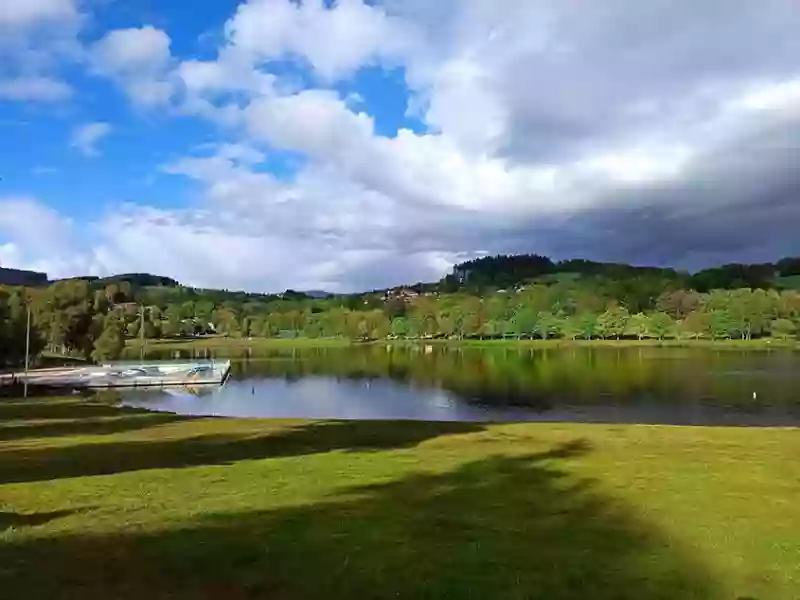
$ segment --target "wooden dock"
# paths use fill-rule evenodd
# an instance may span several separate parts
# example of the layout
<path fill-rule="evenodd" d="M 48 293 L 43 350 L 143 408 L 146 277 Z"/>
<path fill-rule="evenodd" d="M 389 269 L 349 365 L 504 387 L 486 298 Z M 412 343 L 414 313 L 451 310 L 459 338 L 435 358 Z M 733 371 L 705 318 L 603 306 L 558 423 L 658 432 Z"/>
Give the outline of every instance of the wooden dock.
<path fill-rule="evenodd" d="M 230 360 L 210 361 L 162 361 L 113 363 L 85 367 L 32 370 L 26 375 L 22 373 L 0 376 L 0 383 L 10 383 L 14 381 L 28 385 L 54 388 L 77 389 L 183 386 L 188 385 L 221 385 L 229 375 L 231 365 Z"/>

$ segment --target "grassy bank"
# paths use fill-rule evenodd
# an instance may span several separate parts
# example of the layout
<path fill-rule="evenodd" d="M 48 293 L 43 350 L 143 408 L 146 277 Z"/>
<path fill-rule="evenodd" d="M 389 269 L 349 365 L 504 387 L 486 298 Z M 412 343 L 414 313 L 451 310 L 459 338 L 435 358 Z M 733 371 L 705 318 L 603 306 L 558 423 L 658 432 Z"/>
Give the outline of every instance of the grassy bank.
<path fill-rule="evenodd" d="M 127 410 L 66 399 L 0 402 L 0 587 L 3 599 L 276 598 L 280 599 L 445 598 L 672 600 L 680 598 L 790 600 L 800 591 L 800 465 L 800 436 L 796 430 L 533 424 L 498 425 L 370 422 L 316 422 L 186 418 Z"/>
<path fill-rule="evenodd" d="M 146 340 L 145 345 L 148 351 L 199 350 L 220 350 L 265 349 L 303 347 L 340 347 L 353 345 L 350 340 L 342 338 L 328 338 L 324 339 L 310 338 L 235 338 L 218 336 L 220 337 L 208 337 L 181 339 L 166 339 Z M 126 346 L 126 353 L 137 352 L 141 350 L 141 342 L 137 340 L 128 340 Z"/>
<path fill-rule="evenodd" d="M 378 344 L 419 344 L 473 347 L 573 348 L 578 347 L 603 348 L 671 347 L 685 347 L 721 350 L 727 349 L 744 350 L 800 349 L 800 341 L 769 339 L 743 340 L 606 340 L 522 339 L 492 339 L 482 340 L 476 339 L 454 340 L 435 339 L 427 340 L 382 340 L 367 343 Z M 276 338 L 241 338 L 207 337 L 206 338 L 149 340 L 145 343 L 148 351 L 194 350 L 203 351 L 238 351 L 249 349 L 254 351 L 287 348 L 316 347 L 345 347 L 366 342 L 356 342 L 343 338 L 325 339 L 303 338 L 280 339 Z M 137 340 L 130 340 L 127 345 L 127 353 L 135 353 L 141 349 L 141 343 Z"/>
<path fill-rule="evenodd" d="M 553 348 L 563 347 L 622 348 L 652 347 L 683 348 L 729 349 L 752 350 L 789 349 L 800 349 L 800 341 L 767 338 L 765 339 L 739 340 L 675 340 L 671 339 L 663 340 L 648 339 L 638 340 L 633 339 L 613 340 L 606 340 L 594 339 L 590 340 L 540 339 L 499 339 L 481 340 L 477 339 L 461 340 L 432 340 L 424 343 L 437 343 L 451 345 L 471 346 L 530 347 Z"/>

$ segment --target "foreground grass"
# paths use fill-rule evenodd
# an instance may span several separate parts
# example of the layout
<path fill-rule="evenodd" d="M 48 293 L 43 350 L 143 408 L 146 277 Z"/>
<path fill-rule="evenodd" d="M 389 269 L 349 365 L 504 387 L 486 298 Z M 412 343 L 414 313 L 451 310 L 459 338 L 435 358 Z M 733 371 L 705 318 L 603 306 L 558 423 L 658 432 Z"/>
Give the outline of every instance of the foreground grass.
<path fill-rule="evenodd" d="M 533 424 L 494 425 L 397 422 L 322 422 L 196 419 L 121 409 L 69 399 L 0 402 L 0 588 L 3 598 L 104 599 L 275 598 L 279 599 L 446 598 L 670 600 L 683 598 L 789 600 L 800 596 L 800 436 L 796 430 Z"/>

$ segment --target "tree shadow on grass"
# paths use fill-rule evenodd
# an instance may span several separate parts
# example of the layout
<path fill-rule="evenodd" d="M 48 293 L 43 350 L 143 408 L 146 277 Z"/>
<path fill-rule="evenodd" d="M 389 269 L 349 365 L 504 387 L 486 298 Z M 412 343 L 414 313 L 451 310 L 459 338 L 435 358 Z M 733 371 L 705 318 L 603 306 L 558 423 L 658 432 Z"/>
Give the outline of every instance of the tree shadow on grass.
<path fill-rule="evenodd" d="M 675 542 L 632 513 L 621 501 L 603 496 L 590 480 L 580 479 L 562 468 L 563 462 L 587 449 L 580 442 L 526 457 L 490 457 L 442 474 L 418 474 L 386 484 L 355 487 L 316 504 L 245 513 L 209 515 L 167 531 L 99 536 L 87 535 L 23 541 L 0 548 L 0 586 L 8 593 L 4 598 L 96 599 L 185 599 L 204 598 L 306 600 L 382 599 L 625 600 L 714 600 L 724 597 L 701 564 L 693 561 Z"/>
<path fill-rule="evenodd" d="M 169 423 L 188 420 L 184 417 L 163 413 L 149 413 L 127 414 L 123 413 L 122 416 L 72 419 L 53 419 L 21 424 L 4 425 L 0 422 L 0 441 L 10 441 L 37 438 L 67 436 L 102 435 L 134 431 Z"/>
<path fill-rule="evenodd" d="M 0 422 L 19 420 L 76 419 L 119 416 L 123 414 L 145 414 L 149 412 L 143 409 L 127 408 L 121 408 L 110 403 L 94 402 L 77 398 L 59 399 L 43 398 L 29 400 L 11 399 L 0 399 Z"/>
<path fill-rule="evenodd" d="M 108 474 L 159 468 L 177 468 L 204 465 L 219 465 L 244 460 L 307 455 L 337 450 L 354 451 L 386 450 L 413 447 L 424 441 L 444 435 L 472 433 L 484 430 L 482 425 L 472 423 L 365 421 L 322 421 L 269 428 L 266 424 L 260 429 L 255 426 L 240 431 L 222 432 L 203 435 L 195 432 L 192 437 L 163 438 L 100 442 L 57 447 L 15 446 L 0 450 L 0 483 L 14 483 Z"/>
<path fill-rule="evenodd" d="M 0 531 L 10 528 L 18 528 L 42 525 L 54 520 L 74 514 L 80 511 L 67 509 L 69 510 L 61 510 L 45 512 L 29 513 L 23 513 L 0 511 Z"/>

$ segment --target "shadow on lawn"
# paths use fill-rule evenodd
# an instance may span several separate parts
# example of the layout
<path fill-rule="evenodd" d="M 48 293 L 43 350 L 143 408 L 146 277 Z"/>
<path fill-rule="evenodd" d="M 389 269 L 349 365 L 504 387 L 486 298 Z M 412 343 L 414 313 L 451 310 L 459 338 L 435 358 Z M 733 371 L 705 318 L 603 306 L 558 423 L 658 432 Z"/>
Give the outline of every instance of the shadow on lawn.
<path fill-rule="evenodd" d="M 0 484 L 26 482 L 85 476 L 110 474 L 147 469 L 170 468 L 226 464 L 243 460 L 306 455 L 338 450 L 355 451 L 384 450 L 413 447 L 424 441 L 444 435 L 483 431 L 483 426 L 471 423 L 362 421 L 323 421 L 276 427 L 272 430 L 253 426 L 249 429 L 203 434 L 201 429 L 175 434 L 175 438 L 146 438 L 122 441 L 110 441 L 54 447 L 14 446 L 4 449 L 0 445 Z"/>
<path fill-rule="evenodd" d="M 34 400 L 0 399 L 0 422 L 7 421 L 13 421 L 59 419 L 84 419 L 102 417 L 114 417 L 129 414 L 155 414 L 142 409 L 122 408 L 106 403 L 82 401 L 78 398 L 62 399 L 43 398 Z"/>
<path fill-rule="evenodd" d="M 30 423 L 7 425 L 0 424 L 0 441 L 8 441 L 47 437 L 68 436 L 101 435 L 126 432 L 144 429 L 162 424 L 186 420 L 185 418 L 175 415 L 160 413 L 148 413 L 128 414 L 122 413 L 122 416 L 72 419 L 53 419 Z"/>
<path fill-rule="evenodd" d="M 577 441 L 534 456 L 485 458 L 444 474 L 418 474 L 386 484 L 350 488 L 345 493 L 316 504 L 260 512 L 209 515 L 163 532 L 23 540 L 0 549 L 0 583 L 6 598 L 159 599 L 221 598 L 238 599 L 432 599 L 663 600 L 714 599 L 724 597 L 701 565 L 690 560 L 674 541 L 654 530 L 618 501 L 600 495 L 591 481 L 577 478 L 561 468 L 561 463 L 588 449 Z"/>
<path fill-rule="evenodd" d="M 27 514 L 14 512 L 0 511 L 0 531 L 10 528 L 17 528 L 39 526 L 47 523 L 53 520 L 72 515 L 79 511 L 73 510 L 59 510 L 55 511 L 33 513 Z"/>

